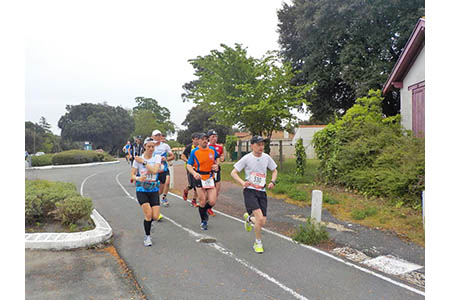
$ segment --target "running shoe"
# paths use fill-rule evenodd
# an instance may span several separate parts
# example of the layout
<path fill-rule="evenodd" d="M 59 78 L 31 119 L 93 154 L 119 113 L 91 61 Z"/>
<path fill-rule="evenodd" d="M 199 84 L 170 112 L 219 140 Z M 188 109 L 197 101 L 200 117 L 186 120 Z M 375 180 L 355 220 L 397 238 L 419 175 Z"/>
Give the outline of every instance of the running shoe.
<path fill-rule="evenodd" d="M 158 219 L 157 221 L 160 222 L 163 218 L 162 214 L 159 214 Z"/>
<path fill-rule="evenodd" d="M 210 207 L 208 210 L 207 208 L 207 213 L 212 216 L 216 216 L 216 215 Z"/>
<path fill-rule="evenodd" d="M 149 234 L 147 237 L 146 235 L 144 242 L 144 246 L 152 246 L 152 242 L 151 237 Z"/>
<path fill-rule="evenodd" d="M 185 189 L 183 191 L 183 200 L 186 201 L 187 201 L 188 195 L 189 190 Z"/>
<path fill-rule="evenodd" d="M 244 226 L 245 224 L 245 229 L 247 232 L 251 232 L 252 230 L 251 222 L 249 220 L 249 214 L 247 213 L 245 213 L 243 217 L 244 217 L 245 222 Z"/>
<path fill-rule="evenodd" d="M 168 205 L 169 207 L 169 203 L 167 199 L 166 198 L 162 198 L 164 199 L 161 199 L 161 203 L 162 205 L 167 207 Z"/>
<path fill-rule="evenodd" d="M 191 206 L 196 207 L 200 206 L 197 204 L 197 200 L 195 199 L 194 198 L 191 202 Z"/>
<path fill-rule="evenodd" d="M 254 242 L 253 248 L 255 252 L 260 254 L 264 252 L 263 245 L 261 244 L 257 244 L 259 243 Z"/>
<path fill-rule="evenodd" d="M 208 225 L 207 227 L 207 221 L 202 221 L 201 224 L 201 229 L 203 230 L 207 230 Z"/>

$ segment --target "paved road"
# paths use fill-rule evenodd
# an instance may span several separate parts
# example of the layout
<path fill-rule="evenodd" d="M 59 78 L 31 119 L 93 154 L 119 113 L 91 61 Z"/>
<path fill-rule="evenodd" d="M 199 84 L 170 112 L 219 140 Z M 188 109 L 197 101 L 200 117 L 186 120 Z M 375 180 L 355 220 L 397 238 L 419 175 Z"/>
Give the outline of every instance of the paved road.
<path fill-rule="evenodd" d="M 208 232 L 200 231 L 198 210 L 189 207 L 184 201 L 170 195 L 171 207 L 161 208 L 166 220 L 157 224 L 153 236 L 154 245 L 147 248 L 143 246 L 143 216 L 140 208 L 134 198 L 134 187 L 129 181 L 129 166 L 124 162 L 114 165 L 89 167 L 83 168 L 27 171 L 27 178 L 39 178 L 75 182 L 85 195 L 92 198 L 96 208 L 112 226 L 114 234 L 114 245 L 121 257 L 133 271 L 138 282 L 149 299 L 424 299 L 423 295 L 415 289 L 361 270 L 306 247 L 301 246 L 279 236 L 265 232 L 263 238 L 266 253 L 260 255 L 256 254 L 251 250 L 254 234 L 245 232 L 241 222 L 220 214 L 210 219 Z M 207 244 L 197 242 L 199 235 L 205 233 L 217 239 L 217 243 Z"/>

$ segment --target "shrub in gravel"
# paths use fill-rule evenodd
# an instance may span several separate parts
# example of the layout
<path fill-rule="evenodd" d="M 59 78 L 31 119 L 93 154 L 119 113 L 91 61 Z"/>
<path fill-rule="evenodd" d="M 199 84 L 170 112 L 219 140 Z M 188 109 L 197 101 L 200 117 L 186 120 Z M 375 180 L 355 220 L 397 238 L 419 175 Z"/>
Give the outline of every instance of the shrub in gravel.
<path fill-rule="evenodd" d="M 312 222 L 309 217 L 305 225 L 300 224 L 295 233 L 293 239 L 298 242 L 309 245 L 315 245 L 328 240 L 329 238 L 329 234 L 326 230 L 324 226 L 315 222 Z"/>

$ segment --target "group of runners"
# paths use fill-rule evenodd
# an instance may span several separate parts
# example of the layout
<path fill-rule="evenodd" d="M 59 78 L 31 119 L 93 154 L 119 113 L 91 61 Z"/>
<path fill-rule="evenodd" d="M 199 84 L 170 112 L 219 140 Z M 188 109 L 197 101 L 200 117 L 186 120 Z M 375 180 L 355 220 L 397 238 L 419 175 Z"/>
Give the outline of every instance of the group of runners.
<path fill-rule="evenodd" d="M 141 145 L 141 136 L 136 137 L 136 142 L 128 147 L 128 153 L 132 168 L 130 181 L 136 183 L 136 197 L 144 212 L 144 229 L 145 233 L 144 246 L 152 246 L 151 233 L 152 220 L 161 220 L 160 205 L 168 206 L 167 194 L 169 189 L 170 175 L 167 163 L 175 158 L 169 145 L 164 142 L 162 134 L 159 130 L 154 130 L 151 137 L 147 137 Z M 216 216 L 212 209 L 215 205 L 220 191 L 221 183 L 221 170 L 220 165 L 224 160 L 223 146 L 217 144 L 218 136 L 214 130 L 210 130 L 206 133 L 192 133 L 192 143 L 186 146 L 181 158 L 185 163 L 185 167 L 187 171 L 188 186 L 183 190 L 183 199 L 187 202 L 189 191 L 193 190 L 194 195 L 190 204 L 198 209 L 201 221 L 200 226 L 202 230 L 208 230 L 209 215 Z M 267 214 L 267 197 L 265 188 L 274 188 L 277 175 L 277 166 L 273 159 L 264 152 L 264 139 L 260 136 L 253 136 L 250 141 L 252 151 L 244 156 L 235 164 L 231 175 L 243 188 L 244 203 L 246 211 L 243 217 L 246 231 L 255 231 L 255 241 L 252 247 L 256 253 L 264 253 L 261 237 L 261 231 L 266 222 Z M 267 183 L 266 177 L 268 168 L 272 171 L 271 180 Z M 240 179 L 239 174 L 243 169 L 245 173 L 245 180 Z"/>

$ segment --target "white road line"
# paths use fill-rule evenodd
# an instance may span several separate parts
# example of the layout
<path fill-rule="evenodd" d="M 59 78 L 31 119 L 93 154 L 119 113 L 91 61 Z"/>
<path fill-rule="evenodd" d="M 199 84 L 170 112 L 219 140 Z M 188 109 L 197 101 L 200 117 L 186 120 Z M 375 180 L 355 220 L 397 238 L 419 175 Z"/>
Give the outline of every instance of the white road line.
<path fill-rule="evenodd" d="M 216 243 L 211 243 L 206 245 L 208 245 L 217 250 L 221 253 L 230 257 L 244 266 L 248 268 L 256 273 L 262 277 L 270 281 L 278 286 L 288 293 L 295 297 L 296 299 L 307 300 L 308 299 L 281 283 L 277 280 L 269 275 L 261 271 L 252 265 L 248 262 L 244 260 L 239 258 L 229 250 L 225 248 L 220 246 Z M 167 216 L 163 218 L 171 222 L 171 223 L 187 232 L 195 238 L 200 238 L 205 236 L 192 230 L 181 225 Z M 118 176 L 125 172 L 122 172 L 116 175 L 116 181 L 129 198 L 130 197 L 137 201 L 134 197 L 130 195 L 118 180 Z M 176 194 L 168 193 L 174 195 Z"/>
<path fill-rule="evenodd" d="M 296 242 L 291 238 L 283 235 L 264 228 L 262 230 L 272 234 L 281 238 L 299 245 L 320 254 L 324 255 L 349 266 L 357 269 L 364 272 L 372 275 L 395 285 L 406 289 L 420 295 L 425 296 L 424 292 L 392 279 L 375 272 L 354 264 L 350 262 L 346 261 L 331 254 L 316 248 Z M 219 214 L 234 220 L 244 223 L 244 221 L 233 216 L 223 213 L 214 208 L 214 212 L 219 213 Z M 169 192 L 169 194 L 178 198 L 184 201 L 181 196 Z"/>
<path fill-rule="evenodd" d="M 84 198 L 83 191 L 84 185 L 88 178 L 89 179 L 91 177 L 92 177 L 98 174 L 99 173 L 95 173 L 93 174 L 92 174 L 84 179 L 82 183 L 80 188 L 80 192 L 81 196 L 83 196 Z"/>

